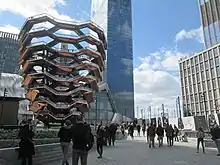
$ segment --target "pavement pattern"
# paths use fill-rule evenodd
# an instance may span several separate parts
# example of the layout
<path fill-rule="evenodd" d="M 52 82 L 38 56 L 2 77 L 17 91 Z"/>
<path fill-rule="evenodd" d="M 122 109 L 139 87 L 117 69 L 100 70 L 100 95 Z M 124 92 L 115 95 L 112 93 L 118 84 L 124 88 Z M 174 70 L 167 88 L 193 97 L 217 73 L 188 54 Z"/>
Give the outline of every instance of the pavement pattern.
<path fill-rule="evenodd" d="M 129 138 L 127 140 L 117 141 L 116 146 L 110 147 L 104 147 L 104 154 L 102 159 L 97 159 L 97 153 L 94 151 L 90 151 L 88 159 L 88 165 L 209 165 L 207 164 L 214 165 L 220 165 L 220 157 L 216 156 L 216 149 L 206 149 L 206 154 L 203 154 L 202 151 L 198 154 L 196 152 L 196 146 L 195 141 L 190 141 L 187 143 L 180 142 L 176 142 L 173 147 L 169 147 L 165 146 L 160 149 L 157 144 L 155 148 L 149 149 L 145 137 L 135 137 L 134 141 Z M 59 165 L 62 163 L 53 163 L 53 165 Z M 71 158 L 70 161 L 71 164 Z"/>

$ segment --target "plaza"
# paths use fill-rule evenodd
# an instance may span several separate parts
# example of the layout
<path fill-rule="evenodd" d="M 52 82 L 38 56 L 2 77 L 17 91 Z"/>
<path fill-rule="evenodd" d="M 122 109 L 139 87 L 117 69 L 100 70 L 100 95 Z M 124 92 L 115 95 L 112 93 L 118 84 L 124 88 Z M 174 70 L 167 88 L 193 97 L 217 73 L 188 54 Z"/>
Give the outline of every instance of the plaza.
<path fill-rule="evenodd" d="M 180 142 L 176 142 L 173 147 L 169 147 L 165 146 L 160 149 L 156 143 L 156 148 L 149 149 L 144 137 L 135 137 L 134 141 L 129 138 L 126 140 L 118 141 L 115 147 L 106 147 L 104 150 L 104 155 L 102 159 L 97 159 L 97 153 L 93 149 L 89 154 L 88 165 L 208 165 L 206 164 L 219 165 L 219 157 L 216 156 L 216 149 L 212 148 L 206 148 L 206 154 L 201 153 L 197 154 L 196 151 L 196 140 L 191 140 L 187 143 Z M 53 165 L 55 164 L 51 162 L 52 163 L 47 165 Z M 61 163 L 57 162 L 58 163 L 54 165 L 58 165 Z"/>

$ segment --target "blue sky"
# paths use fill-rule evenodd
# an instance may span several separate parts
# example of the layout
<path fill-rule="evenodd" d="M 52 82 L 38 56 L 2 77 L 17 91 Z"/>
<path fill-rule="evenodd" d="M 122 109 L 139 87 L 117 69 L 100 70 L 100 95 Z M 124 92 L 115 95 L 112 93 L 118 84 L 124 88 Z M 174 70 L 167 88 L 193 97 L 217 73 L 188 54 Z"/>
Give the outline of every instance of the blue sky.
<path fill-rule="evenodd" d="M 173 98 L 180 94 L 180 87 L 178 73 L 178 59 L 191 53 L 200 51 L 203 47 L 202 40 L 202 35 L 200 27 L 200 18 L 197 0 L 132 0 L 133 34 L 134 73 L 135 95 L 136 105 L 143 107 L 146 107 L 150 105 L 157 107 L 164 103 L 169 109 L 176 105 Z M 36 1 L 24 0 L 0 0 L 0 30 L 5 31 L 18 33 L 19 29 L 22 25 L 27 17 L 46 12 L 61 19 L 72 20 L 90 20 L 90 12 L 91 0 L 40 0 Z"/>

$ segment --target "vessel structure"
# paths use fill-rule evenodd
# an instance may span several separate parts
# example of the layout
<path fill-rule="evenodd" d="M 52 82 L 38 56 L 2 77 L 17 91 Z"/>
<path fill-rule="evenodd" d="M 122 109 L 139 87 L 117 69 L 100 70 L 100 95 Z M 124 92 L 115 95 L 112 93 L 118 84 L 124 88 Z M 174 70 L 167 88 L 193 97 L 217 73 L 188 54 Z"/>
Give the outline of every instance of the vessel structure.
<path fill-rule="evenodd" d="M 19 59 L 20 71 L 24 78 L 23 85 L 26 90 L 26 97 L 30 102 L 29 109 L 35 113 L 38 117 L 43 119 L 46 118 L 52 121 L 57 122 L 65 120 L 75 115 L 79 115 L 89 111 L 89 104 L 94 101 L 93 93 L 99 90 L 97 83 L 102 80 L 101 74 L 104 70 L 105 66 L 107 44 L 103 30 L 93 22 L 70 22 L 58 20 L 47 14 L 43 14 L 28 18 L 24 24 L 19 34 L 20 50 L 19 48 L 20 55 Z M 91 31 L 95 32 L 96 35 L 91 35 Z M 44 26 L 50 24 L 50 27 Z"/>

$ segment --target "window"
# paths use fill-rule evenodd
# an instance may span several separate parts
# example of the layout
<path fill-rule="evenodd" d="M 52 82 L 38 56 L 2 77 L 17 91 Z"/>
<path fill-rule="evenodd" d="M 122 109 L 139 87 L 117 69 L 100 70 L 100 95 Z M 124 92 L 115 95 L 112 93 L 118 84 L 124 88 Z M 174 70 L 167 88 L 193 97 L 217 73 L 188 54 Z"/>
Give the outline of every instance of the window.
<path fill-rule="evenodd" d="M 217 90 L 214 90 L 214 98 L 217 98 L 218 94 L 217 96 Z"/>
<path fill-rule="evenodd" d="M 215 57 L 218 56 L 218 49 L 216 48 L 214 48 L 214 55 Z"/>
<path fill-rule="evenodd" d="M 188 69 L 188 73 L 190 76 L 191 73 L 190 66 Z"/>
<path fill-rule="evenodd" d="M 197 78 L 197 82 L 200 82 L 200 77 L 199 73 L 196 74 Z"/>
<path fill-rule="evenodd" d="M 206 51 L 203 55 L 205 60 L 209 59 L 208 58 L 207 53 Z"/>
<path fill-rule="evenodd" d="M 194 84 L 193 87 L 194 93 L 196 90 L 196 84 Z"/>
<path fill-rule="evenodd" d="M 195 62 L 195 64 L 198 64 L 198 57 L 196 55 L 194 58 Z"/>
<path fill-rule="evenodd" d="M 220 77 L 220 67 L 216 67 L 217 77 Z"/>
<path fill-rule="evenodd" d="M 193 62 L 193 58 L 190 59 L 191 65 L 195 64 Z"/>
<path fill-rule="evenodd" d="M 199 58 L 200 64 L 203 60 L 202 55 L 199 55 Z"/>
<path fill-rule="evenodd" d="M 192 103 L 193 101 L 194 103 L 194 98 L 192 94 L 190 97 Z"/>
<path fill-rule="evenodd" d="M 194 73 L 192 76 L 192 80 L 194 84 L 196 82 Z"/>
<path fill-rule="evenodd" d="M 213 99 L 212 95 L 212 91 L 210 90 L 208 94 L 209 95 L 209 99 L 212 100 Z"/>
<path fill-rule="evenodd" d="M 194 69 L 195 69 L 193 65 L 192 68 L 192 74 L 196 72 L 195 71 Z"/>
<path fill-rule="evenodd" d="M 209 80 L 210 78 L 209 70 L 206 70 L 206 79 Z"/>
<path fill-rule="evenodd" d="M 201 72 L 202 81 L 203 80 L 205 80 L 205 76 L 204 72 Z"/>
<path fill-rule="evenodd" d="M 211 83 L 209 79 L 207 82 L 208 91 L 210 88 L 211 90 Z"/>
<path fill-rule="evenodd" d="M 204 71 L 204 63 L 201 63 L 200 66 L 200 70 L 203 71 Z"/>
<path fill-rule="evenodd" d="M 213 59 L 210 59 L 210 67 L 213 68 L 214 67 L 214 63 Z"/>
<path fill-rule="evenodd" d="M 195 94 L 195 102 L 198 102 L 198 96 L 199 95 Z"/>
<path fill-rule="evenodd" d="M 211 75 L 213 79 L 215 76 L 214 68 L 211 69 Z"/>
<path fill-rule="evenodd" d="M 219 61 L 219 57 L 215 57 L 215 62 L 216 66 L 219 66 L 220 62 Z"/>
<path fill-rule="evenodd" d="M 192 83 L 191 76 L 187 77 L 190 79 L 188 79 L 189 81 L 189 85 L 193 84 Z"/>
<path fill-rule="evenodd" d="M 202 84 L 198 83 L 198 92 L 202 91 L 201 90 L 201 85 Z"/>
<path fill-rule="evenodd" d="M 192 84 L 191 86 L 190 84 L 189 89 L 190 94 L 193 93 L 192 90 Z"/>
<path fill-rule="evenodd" d="M 196 65 L 196 73 L 200 72 L 199 71 L 199 65 Z"/>
<path fill-rule="evenodd" d="M 208 61 L 205 61 L 205 67 L 206 69 L 209 68 L 208 63 Z"/>
<path fill-rule="evenodd" d="M 214 58 L 213 57 L 213 54 L 211 50 L 209 52 L 208 50 L 209 58 L 210 59 Z"/>
<path fill-rule="evenodd" d="M 213 86 L 214 89 L 217 88 L 216 79 L 214 79 L 212 80 Z"/>
<path fill-rule="evenodd" d="M 203 90 L 207 90 L 206 89 L 205 81 L 204 80 L 202 84 L 203 88 L 202 86 Z M 199 92 L 200 92 L 200 91 L 199 90 Z"/>

